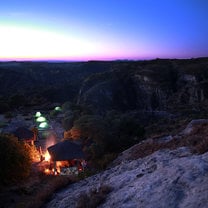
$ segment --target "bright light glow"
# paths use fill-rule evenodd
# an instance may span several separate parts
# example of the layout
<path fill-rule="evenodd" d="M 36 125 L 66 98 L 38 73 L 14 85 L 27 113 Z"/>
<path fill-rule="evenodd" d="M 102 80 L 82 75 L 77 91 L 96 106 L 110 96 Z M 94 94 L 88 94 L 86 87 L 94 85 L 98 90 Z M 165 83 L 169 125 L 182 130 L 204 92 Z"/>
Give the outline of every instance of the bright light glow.
<path fill-rule="evenodd" d="M 5 25 L 0 25 L 0 59 L 7 59 L 11 58 L 20 59 L 41 59 L 45 58 L 46 59 L 71 58 L 81 57 L 87 54 L 90 55 L 96 54 L 97 49 L 94 45 L 87 41 L 70 36 L 70 34 L 61 34 L 56 32 L 43 30 L 44 29 L 37 29 L 17 26 Z"/>
<path fill-rule="evenodd" d="M 47 128 L 48 126 L 47 122 L 43 122 L 41 123 L 40 123 L 39 127 L 42 128 Z"/>
<path fill-rule="evenodd" d="M 56 107 L 55 108 L 56 111 L 61 111 L 61 107 L 58 106 Z"/>
<path fill-rule="evenodd" d="M 44 155 L 45 161 L 50 161 L 51 157 L 48 151 L 46 151 L 46 153 Z"/>
<path fill-rule="evenodd" d="M 140 59 L 167 58 L 190 58 L 208 56 L 208 43 L 207 38 L 208 34 L 207 15 L 208 7 L 207 0 L 184 0 L 166 1 L 162 0 L 154 1 L 138 0 L 130 1 L 114 1 L 110 0 L 102 1 L 93 0 L 83 1 L 68 1 L 70 0 L 56 1 L 47 0 L 41 1 L 25 1 L 13 0 L 11 1 L 1 1 L 0 8 L 0 61 L 7 61 L 14 60 L 18 61 L 25 60 L 81 61 L 90 60 Z"/>
<path fill-rule="evenodd" d="M 40 117 L 41 115 L 41 113 L 40 112 L 36 112 L 35 117 Z"/>
<path fill-rule="evenodd" d="M 126 44 L 125 41 L 120 41 L 114 38 L 110 39 L 103 34 L 99 34 L 98 36 L 94 36 L 89 33 L 81 34 L 74 35 L 68 31 L 59 31 L 45 30 L 41 28 L 1 24 L 0 22 L 0 60 L 15 60 L 19 61 L 24 60 L 93 60 L 99 59 L 104 60 L 112 60 L 117 59 L 128 58 L 134 59 L 135 56 L 144 55 L 148 47 L 145 43 L 143 47 L 142 41 L 141 39 L 140 47 L 130 44 L 131 43 Z"/>
<path fill-rule="evenodd" d="M 49 175 L 51 171 L 47 168 L 44 170 L 44 173 L 47 175 Z"/>
<path fill-rule="evenodd" d="M 35 120 L 38 122 L 45 122 L 46 120 L 46 118 L 42 116 L 39 117 Z"/>

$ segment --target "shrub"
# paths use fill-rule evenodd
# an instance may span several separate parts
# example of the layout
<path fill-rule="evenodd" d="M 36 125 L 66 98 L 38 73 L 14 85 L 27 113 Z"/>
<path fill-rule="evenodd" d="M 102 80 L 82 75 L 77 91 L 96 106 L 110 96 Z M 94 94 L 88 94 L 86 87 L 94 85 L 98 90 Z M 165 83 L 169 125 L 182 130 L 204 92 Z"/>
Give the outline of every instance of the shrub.
<path fill-rule="evenodd" d="M 65 112 L 69 111 L 70 109 L 71 111 L 71 104 L 72 106 L 71 102 L 68 101 L 66 102 L 62 105 L 62 110 Z"/>
<path fill-rule="evenodd" d="M 113 158 L 115 153 L 118 153 L 139 142 L 143 138 L 144 132 L 144 128 L 139 124 L 138 119 L 134 116 L 127 114 L 123 114 L 110 112 L 104 116 L 96 115 L 82 115 L 78 119 L 74 121 L 73 126 L 70 131 L 70 137 L 74 139 L 82 138 L 85 153 L 87 156 L 88 161 L 91 161 L 94 167 L 101 168 L 101 169 L 105 168 L 108 164 Z"/>
<path fill-rule="evenodd" d="M 198 124 L 200 125 L 195 125 L 193 128 L 191 135 L 189 135 L 185 136 L 184 140 L 185 145 L 190 147 L 193 153 L 203 154 L 204 153 L 208 151 L 208 124 Z"/>
<path fill-rule="evenodd" d="M 84 171 L 80 172 L 79 171 L 78 179 L 81 180 L 96 174 L 96 171 L 91 168 L 86 168 Z"/>
<path fill-rule="evenodd" d="M 74 120 L 72 113 L 71 115 L 67 115 L 67 117 L 64 117 L 63 121 L 62 119 L 62 124 L 63 128 L 67 131 L 72 128 L 73 124 L 73 118 Z"/>
<path fill-rule="evenodd" d="M 1 101 L 0 104 L 0 113 L 4 113 L 9 111 L 10 109 L 9 105 L 5 102 Z"/>
<path fill-rule="evenodd" d="M 60 112 L 61 111 L 52 110 L 50 113 L 50 117 L 53 118 L 55 118 Z"/>
<path fill-rule="evenodd" d="M 54 192 L 59 190 L 72 183 L 77 181 L 77 179 L 70 176 L 55 176 L 49 175 L 47 176 L 43 175 L 39 175 L 38 179 L 34 180 L 32 180 L 32 182 L 28 184 L 27 183 L 17 187 L 18 188 L 14 191 L 16 192 L 23 196 L 22 199 L 15 202 L 15 205 L 9 207 L 19 207 L 36 208 L 43 207 L 44 205 L 47 201 L 52 196 Z"/>
<path fill-rule="evenodd" d="M 131 153 L 128 159 L 132 160 L 145 157 L 155 152 L 156 151 L 163 149 L 176 149 L 184 146 L 189 147 L 192 152 L 196 154 L 202 154 L 208 151 L 208 126 L 206 123 L 205 125 L 201 125 L 195 126 L 191 134 L 190 135 L 186 135 L 180 138 L 174 137 L 171 141 L 162 143 L 157 141 L 157 139 L 153 139 L 139 144 L 134 146 L 131 150 Z"/>
<path fill-rule="evenodd" d="M 29 176 L 30 171 L 31 167 L 31 156 L 27 146 L 18 142 L 18 140 L 14 137 L 10 135 L 0 135 L 0 159 L 1 157 L 0 164 L 0 168 L 1 166 L 0 173 L 0 184 L 2 185 L 14 182 L 16 182 L 25 178 Z"/>
<path fill-rule="evenodd" d="M 76 181 L 70 177 L 64 176 L 47 176 L 47 178 L 46 179 L 42 179 L 42 184 L 40 184 L 39 190 L 35 193 L 33 193 L 33 195 L 24 205 L 24 207 L 28 207 L 33 208 L 42 207 L 42 206 L 46 200 L 50 198 L 54 192 L 62 188 L 63 188 L 73 182 L 73 180 Z"/>
<path fill-rule="evenodd" d="M 87 194 L 88 193 L 82 193 L 79 197 L 79 199 L 76 206 L 78 208 L 95 208 L 102 204 L 105 200 L 107 196 L 112 190 L 111 186 L 103 185 L 98 189 L 99 190 L 93 189 Z"/>
<path fill-rule="evenodd" d="M 105 154 L 101 159 L 97 159 L 97 160 L 93 162 L 97 165 L 95 166 L 102 170 L 103 169 L 104 169 L 119 155 L 115 153 L 108 153 L 110 154 Z"/>

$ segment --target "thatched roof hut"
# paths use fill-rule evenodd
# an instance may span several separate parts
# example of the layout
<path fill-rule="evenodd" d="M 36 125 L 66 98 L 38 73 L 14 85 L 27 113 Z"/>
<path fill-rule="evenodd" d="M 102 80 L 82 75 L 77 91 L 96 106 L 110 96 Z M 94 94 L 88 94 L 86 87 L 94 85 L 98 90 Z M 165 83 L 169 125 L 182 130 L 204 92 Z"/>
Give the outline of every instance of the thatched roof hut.
<path fill-rule="evenodd" d="M 34 133 L 30 130 L 25 127 L 20 127 L 16 129 L 13 133 L 18 139 L 19 141 L 23 141 L 28 142 L 32 144 L 33 144 L 33 143 L 35 139 Z"/>
<path fill-rule="evenodd" d="M 49 147 L 48 150 L 48 151 L 50 155 L 52 160 L 55 161 L 62 161 L 76 159 L 84 159 L 85 157 L 85 156 L 82 150 L 81 145 L 80 145 L 68 140 L 67 140 L 60 142 L 54 145 Z"/>

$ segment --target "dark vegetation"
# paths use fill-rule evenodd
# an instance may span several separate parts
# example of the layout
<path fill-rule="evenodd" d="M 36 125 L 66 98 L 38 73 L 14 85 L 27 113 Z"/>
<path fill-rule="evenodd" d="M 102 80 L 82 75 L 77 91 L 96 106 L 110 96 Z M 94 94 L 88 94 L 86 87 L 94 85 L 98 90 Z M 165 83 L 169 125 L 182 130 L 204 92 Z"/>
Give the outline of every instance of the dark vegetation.
<path fill-rule="evenodd" d="M 116 154 L 139 142 L 145 138 L 162 136 L 172 134 L 185 127 L 186 124 L 193 119 L 202 118 L 206 117 L 208 112 L 207 107 L 208 92 L 205 84 L 208 80 L 207 69 L 208 59 L 176 60 L 162 60 L 159 59 L 151 61 L 131 62 L 113 62 L 111 70 L 90 75 L 82 83 L 76 105 L 70 106 L 65 105 L 63 124 L 67 132 L 66 137 L 75 139 L 82 138 L 86 152 L 93 164 L 100 168 L 105 168 L 108 163 L 111 159 L 115 158 Z"/>
<path fill-rule="evenodd" d="M 104 169 L 109 162 L 115 158 L 118 153 L 128 148 L 134 144 L 142 140 L 145 132 L 144 127 L 140 123 L 137 118 L 136 114 L 120 114 L 117 112 L 111 111 L 105 115 L 87 114 L 76 116 L 71 115 L 68 119 L 64 119 L 64 126 L 69 126 L 68 134 L 65 135 L 66 139 L 72 139 L 76 140 L 81 138 L 88 161 L 95 167 L 100 169 Z"/>
<path fill-rule="evenodd" d="M 0 113 L 4 113 L 5 117 L 12 118 L 12 111 L 29 111 L 33 109 L 51 110 L 50 117 L 55 120 L 61 112 L 63 117 L 61 121 L 65 130 L 64 139 L 81 140 L 90 168 L 89 174 L 94 173 L 94 170 L 103 169 L 122 151 L 147 138 L 154 138 L 147 142 L 136 145 L 132 150 L 131 159 L 144 157 L 160 149 L 172 149 L 184 146 L 189 146 L 194 153 L 205 153 L 208 149 L 208 140 L 207 125 L 196 128 L 193 134 L 179 139 L 176 137 L 165 143 L 158 142 L 157 138 L 167 135 L 172 135 L 181 130 L 193 119 L 208 117 L 208 58 L 180 60 L 167 60 L 137 61 L 93 62 L 73 63 L 46 63 L 16 62 L 0 63 L 0 86 Z M 0 174 L 0 185 L 16 184 L 12 190 L 14 197 L 8 199 L 1 193 L 1 199 L 12 202 L 18 201 L 20 207 L 39 207 L 57 189 L 75 180 L 63 177 L 46 177 L 42 175 L 38 175 L 36 180 L 29 185 L 27 181 L 31 168 L 31 150 L 28 146 L 18 143 L 16 139 L 7 135 L 0 135 L 0 154 L 1 158 L 0 163 L 1 167 Z M 95 207 L 102 203 L 111 189 L 103 187 L 97 191 L 93 190 L 80 196 L 80 200 L 76 207 L 86 207 L 86 203 L 91 207 Z M 53 110 L 57 103 L 62 106 L 62 111 L 58 112 Z M 88 171 L 79 177 L 82 178 L 88 176 Z M 18 184 L 23 180 L 27 183 Z M 23 196 L 23 201 L 19 200 Z"/>
<path fill-rule="evenodd" d="M 76 208 L 95 208 L 99 206 L 100 204 L 104 203 L 105 200 L 108 194 L 112 191 L 112 187 L 110 187 L 106 185 L 101 185 L 98 190 L 90 190 L 89 193 L 84 193 L 79 196 L 79 199 L 77 203 Z"/>
<path fill-rule="evenodd" d="M 18 142 L 17 138 L 7 135 L 0 135 L 0 159 L 1 157 L 0 164 L 0 168 L 1 166 L 0 173 L 0 186 L 2 185 L 6 185 L 11 184 L 15 182 L 19 182 L 24 179 L 28 177 L 30 173 L 31 167 L 32 158 L 31 157 L 31 148 L 29 145 Z"/>
<path fill-rule="evenodd" d="M 30 62 L 2 62 L 0 65 L 0 78 L 5 81 L 0 83 L 0 112 L 4 112 L 10 110 L 20 107 L 27 107 L 36 106 L 42 104 L 47 104 L 55 102 L 63 102 L 68 100 L 75 101 L 77 97 L 81 84 L 86 77 L 94 73 L 102 72 L 111 69 L 111 63 L 103 62 L 64 63 Z"/>
<path fill-rule="evenodd" d="M 76 179 L 70 176 L 63 176 L 59 177 L 55 176 L 47 176 L 40 174 L 38 174 L 30 176 L 31 177 L 26 180 L 21 182 L 21 183 L 8 187 L 4 187 L 0 192 L 1 207 L 16 207 L 35 208 L 42 207 L 47 200 L 52 196 L 55 191 L 57 191 L 74 182 L 76 182 Z"/>
<path fill-rule="evenodd" d="M 180 147 L 189 147 L 191 151 L 195 154 L 202 154 L 208 151 L 208 126 L 207 124 L 203 124 L 201 125 L 195 126 L 191 134 L 190 135 L 180 136 L 175 136 L 171 141 L 165 142 L 160 142 L 156 139 L 153 139 L 147 142 L 142 143 L 137 145 L 133 148 L 132 148 L 130 156 L 131 157 L 127 158 L 131 160 L 145 157 L 155 152 L 156 151 L 163 149 L 176 149 Z"/>
<path fill-rule="evenodd" d="M 178 108 L 190 101 L 190 93 L 193 93 L 193 88 L 200 94 L 199 90 L 204 89 L 204 96 L 207 97 L 208 93 L 206 89 L 208 76 L 207 69 L 207 59 L 180 60 L 162 60 L 158 59 L 150 61 L 143 61 L 133 62 L 127 61 L 119 62 L 96 62 L 96 61 L 76 63 L 62 63 L 16 62 L 0 63 L 0 77 L 2 81 L 0 84 L 0 109 L 2 113 L 19 107 L 36 106 L 42 104 L 46 105 L 51 103 L 58 102 L 62 103 L 68 101 L 81 104 L 95 112 L 100 114 L 112 109 L 120 111 L 139 110 L 163 110 L 169 107 L 170 102 L 177 98 L 176 103 Z M 184 78 L 184 74 L 195 76 L 195 82 Z M 200 101 L 201 95 L 196 95 L 192 102 Z M 191 81 L 194 86 L 190 87 Z"/>
<path fill-rule="evenodd" d="M 32 164 L 32 156 L 34 156 L 34 147 L 27 144 L 18 142 L 17 138 L 16 138 L 11 135 L 0 135 L 0 158 L 1 156 L 0 165 L 1 166 L 0 173 L 0 195 L 1 207 L 10 207 L 15 204 L 15 207 L 21 207 L 34 208 L 41 207 L 45 203 L 47 199 L 51 197 L 53 193 L 59 189 L 64 187 L 77 180 L 77 178 L 70 176 L 63 176 L 59 177 L 53 176 L 47 176 L 38 170 L 37 164 Z"/>
<path fill-rule="evenodd" d="M 191 120 L 197 118 L 205 118 L 208 114 L 208 90 L 207 86 L 208 80 L 208 58 L 199 58 L 201 59 L 179 60 L 159 59 L 148 61 L 125 61 L 103 62 L 96 61 L 75 63 L 48 63 L 16 62 L 0 63 L 0 75 L 1 79 L 6 81 L 0 83 L 0 91 L 1 95 L 0 104 L 0 111 L 8 114 L 13 109 L 24 110 L 39 106 L 46 110 L 51 108 L 57 103 L 62 104 L 62 113 L 64 116 L 62 120 L 63 127 L 65 128 L 65 139 L 82 139 L 84 151 L 87 153 L 89 163 L 96 167 L 105 168 L 109 161 L 113 159 L 120 152 L 148 137 L 155 137 L 169 134 L 175 132 Z M 51 111 L 50 116 L 55 119 L 58 115 L 57 112 Z"/>

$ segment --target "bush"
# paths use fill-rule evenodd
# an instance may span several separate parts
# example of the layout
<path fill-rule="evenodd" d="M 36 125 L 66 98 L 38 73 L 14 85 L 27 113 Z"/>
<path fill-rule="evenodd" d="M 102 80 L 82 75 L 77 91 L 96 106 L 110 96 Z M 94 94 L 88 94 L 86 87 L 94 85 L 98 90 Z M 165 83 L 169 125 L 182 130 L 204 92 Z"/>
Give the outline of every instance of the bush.
<path fill-rule="evenodd" d="M 70 115 L 65 116 L 63 120 L 62 119 L 62 124 L 63 128 L 67 131 L 72 128 L 73 124 L 73 122 L 74 118 L 72 114 Z"/>
<path fill-rule="evenodd" d="M 94 163 L 96 163 L 96 167 L 100 167 L 98 168 L 101 169 L 101 170 L 106 168 L 114 159 L 117 159 L 115 158 L 119 155 L 115 153 L 108 153 L 110 154 L 106 154 L 100 159 L 95 161 Z"/>
<path fill-rule="evenodd" d="M 63 112 L 66 112 L 71 110 L 71 104 L 72 106 L 71 102 L 68 101 L 66 102 L 62 105 L 62 108 Z"/>
<path fill-rule="evenodd" d="M 31 157 L 28 147 L 23 144 L 19 143 L 17 139 L 14 137 L 10 135 L 0 135 L 0 159 L 1 157 L 0 164 L 0 168 L 1 166 L 0 173 L 0 184 L 2 185 L 19 181 L 29 176 L 31 167 Z"/>
<path fill-rule="evenodd" d="M 160 142 L 156 139 L 149 140 L 148 142 L 141 143 L 135 146 L 131 149 L 131 153 L 129 157 L 127 158 L 130 160 L 134 160 L 136 159 L 145 157 L 159 150 L 164 149 L 176 149 L 180 147 L 189 147 L 191 151 L 195 154 L 202 154 L 208 151 L 208 125 L 207 124 L 203 125 L 195 126 L 191 134 L 183 136 L 179 139 L 177 136 L 175 137 L 171 140 L 167 142 L 162 143 Z"/>
<path fill-rule="evenodd" d="M 106 185 L 102 185 L 98 190 L 94 189 L 91 190 L 88 194 L 84 193 L 79 196 L 79 199 L 76 206 L 78 208 L 95 208 L 99 206 L 100 205 L 105 202 L 107 196 L 112 190 L 112 188 L 111 187 Z"/>
<path fill-rule="evenodd" d="M 53 118 L 55 118 L 60 112 L 61 111 L 52 110 L 50 113 L 50 117 Z"/>
<path fill-rule="evenodd" d="M 109 152 L 115 152 L 117 153 L 122 151 L 141 141 L 143 139 L 145 132 L 144 128 L 140 123 L 138 119 L 135 115 L 126 113 L 127 114 L 118 114 L 110 115 L 108 114 L 105 119 L 108 126 L 107 128 L 108 130 L 108 138 L 106 139 L 107 144 L 107 148 Z"/>
<path fill-rule="evenodd" d="M 6 101 L 1 101 L 0 104 L 0 113 L 4 113 L 9 111 L 10 109 L 10 108 Z"/>
<path fill-rule="evenodd" d="M 139 124 L 138 120 L 134 116 L 127 114 L 118 114 L 111 112 L 104 116 L 96 115 L 82 115 L 78 119 L 74 121 L 73 126 L 70 131 L 71 138 L 76 139 L 82 138 L 83 141 L 84 151 L 87 156 L 88 161 L 91 161 L 94 167 L 101 168 L 101 169 L 105 168 L 114 156 L 114 154 L 122 151 L 139 142 L 143 138 L 144 132 L 144 128 Z"/>

